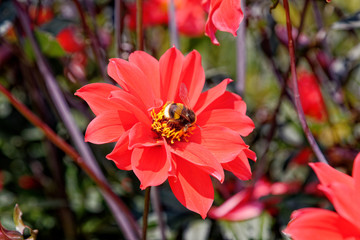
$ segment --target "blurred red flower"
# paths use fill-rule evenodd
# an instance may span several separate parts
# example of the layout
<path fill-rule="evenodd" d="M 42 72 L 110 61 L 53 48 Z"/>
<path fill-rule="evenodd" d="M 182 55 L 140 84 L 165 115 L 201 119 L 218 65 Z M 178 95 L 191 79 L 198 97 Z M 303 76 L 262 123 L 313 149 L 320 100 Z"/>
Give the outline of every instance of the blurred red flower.
<path fill-rule="evenodd" d="M 334 212 L 329 210 L 313 208 L 306 208 L 295 211 L 291 216 L 291 220 L 286 228 L 283 232 L 294 240 L 301 239 L 360 239 L 360 190 L 360 154 L 358 154 L 354 161 L 352 177 L 338 171 L 326 164 L 322 163 L 309 163 L 317 175 L 320 181 L 319 189 L 322 190 L 327 197 L 332 203 L 336 211 Z"/>
<path fill-rule="evenodd" d="M 214 219 L 218 219 L 232 221 L 240 221 L 250 219 L 258 216 L 266 209 L 274 212 L 274 208 L 281 200 L 278 195 L 288 194 L 295 192 L 299 189 L 300 185 L 296 182 L 286 183 L 282 182 L 278 182 L 272 183 L 264 178 L 257 181 L 255 185 L 250 187 L 245 188 L 225 201 L 223 204 L 218 207 L 212 207 L 209 212 L 209 217 Z M 271 197 L 264 199 L 261 198 L 271 195 Z"/>
<path fill-rule="evenodd" d="M 66 69 L 65 73 L 71 81 L 75 82 L 80 79 L 85 79 L 86 75 L 85 69 L 87 62 L 87 57 L 84 50 L 85 46 L 85 42 L 80 33 L 80 29 L 74 26 L 68 26 L 60 31 L 57 35 L 56 38 L 58 42 L 61 46 L 67 53 L 72 54 L 70 59 L 70 63 L 68 65 L 68 69 Z M 67 70 L 69 70 L 71 74 L 67 74 Z"/>
<path fill-rule="evenodd" d="M 317 120 L 318 121 L 323 122 L 327 120 L 327 113 L 326 108 L 321 92 L 320 88 L 317 82 L 316 76 L 313 74 L 303 70 L 299 72 L 298 77 L 298 85 L 300 96 L 301 103 L 305 114 Z"/>
<path fill-rule="evenodd" d="M 63 29 L 57 34 L 56 38 L 59 43 L 66 52 L 71 53 L 79 52 L 83 50 L 84 46 L 84 41 L 82 37 L 81 37 L 78 29 L 74 27 L 70 26 Z"/>
<path fill-rule="evenodd" d="M 232 172 L 241 179 L 251 179 L 251 171 L 248 158 L 255 160 L 256 156 L 243 141 L 241 136 L 245 136 L 253 131 L 254 125 L 251 119 L 246 116 L 246 105 L 239 95 L 226 91 L 226 86 L 232 80 L 226 79 L 218 85 L 202 93 L 205 80 L 205 75 L 201 63 L 201 56 L 197 51 L 193 51 L 185 57 L 174 47 L 165 52 L 159 61 L 143 51 L 137 51 L 131 54 L 128 61 L 121 59 L 110 59 L 107 72 L 122 88 L 103 83 L 96 83 L 87 85 L 78 90 L 75 94 L 86 101 L 97 117 L 89 123 L 85 136 L 85 141 L 97 144 L 112 142 L 117 142 L 113 151 L 107 155 L 108 159 L 113 160 L 119 169 L 126 170 L 133 170 L 140 181 L 140 188 L 144 189 L 149 186 L 158 186 L 168 179 L 170 186 L 176 197 L 186 208 L 198 213 L 204 218 L 213 202 L 214 194 L 210 175 L 222 182 L 224 178 L 224 169 Z"/>
<path fill-rule="evenodd" d="M 202 0 L 203 8 L 209 13 L 208 18 L 206 24 L 206 31 L 205 29 L 206 34 L 211 40 L 213 44 L 220 45 L 215 35 L 216 31 L 218 30 L 231 33 L 235 36 L 237 35 L 237 30 L 244 17 L 241 7 L 241 0 Z"/>
<path fill-rule="evenodd" d="M 205 25 L 205 13 L 202 7 L 200 0 L 175 0 L 174 3 L 175 6 L 176 20 L 177 27 L 179 32 L 185 35 L 190 36 L 198 36 L 204 33 Z M 167 25 L 169 20 L 168 14 L 168 10 L 169 0 L 148 0 L 143 2 L 143 23 L 144 27 L 146 27 L 163 24 Z M 127 22 L 130 29 L 135 29 L 136 25 L 136 4 L 132 2 L 133 3 L 128 4 L 129 14 L 127 17 Z"/>
<path fill-rule="evenodd" d="M 26 190 L 33 189 L 37 188 L 41 186 L 39 182 L 34 176 L 28 175 L 22 175 L 18 180 L 18 184 L 21 188 Z"/>
<path fill-rule="evenodd" d="M 29 8 L 29 15 L 32 21 L 37 25 L 41 25 L 48 22 L 54 18 L 54 14 L 51 8 L 50 7 L 42 6 L 31 5 Z"/>
<path fill-rule="evenodd" d="M 312 149 L 311 149 L 308 147 L 302 149 L 292 158 L 291 163 L 293 164 L 300 165 L 304 165 L 310 162 L 311 159 L 313 155 Z"/>

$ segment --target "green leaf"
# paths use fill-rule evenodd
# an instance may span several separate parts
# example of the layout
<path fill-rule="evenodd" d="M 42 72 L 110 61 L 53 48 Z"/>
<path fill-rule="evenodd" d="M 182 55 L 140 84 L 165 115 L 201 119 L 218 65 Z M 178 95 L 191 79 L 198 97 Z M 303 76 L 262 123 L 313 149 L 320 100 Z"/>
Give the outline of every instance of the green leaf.
<path fill-rule="evenodd" d="M 50 34 L 49 33 L 38 30 L 36 30 L 35 33 L 36 38 L 40 46 L 40 48 L 44 55 L 51 57 L 61 57 L 66 55 L 65 51 L 63 49 L 54 37 Z"/>
<path fill-rule="evenodd" d="M 22 213 L 17 203 L 14 208 L 14 213 L 13 217 L 15 226 L 16 226 L 16 230 L 22 234 L 23 234 L 26 227 L 22 220 Z"/>
<path fill-rule="evenodd" d="M 22 212 L 19 207 L 17 203 L 14 208 L 14 216 L 13 214 L 14 223 L 16 227 L 16 229 L 19 233 L 20 234 L 20 238 L 9 238 L 12 239 L 16 240 L 19 239 L 24 239 L 22 235 L 24 234 L 25 229 L 28 229 L 30 232 L 30 237 L 25 240 L 36 240 L 36 237 L 38 233 L 38 230 L 35 229 L 33 230 L 28 226 L 23 223 L 22 218 Z"/>

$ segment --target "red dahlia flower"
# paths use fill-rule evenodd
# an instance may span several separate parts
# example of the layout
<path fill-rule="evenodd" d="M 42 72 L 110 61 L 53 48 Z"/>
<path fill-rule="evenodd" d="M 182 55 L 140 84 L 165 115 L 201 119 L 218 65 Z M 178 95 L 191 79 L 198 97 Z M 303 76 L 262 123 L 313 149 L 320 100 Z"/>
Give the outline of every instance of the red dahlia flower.
<path fill-rule="evenodd" d="M 237 35 L 237 30 L 244 17 L 241 7 L 241 0 L 202 0 L 203 7 L 207 11 L 209 15 L 206 24 L 205 32 L 207 36 L 209 36 L 213 44 L 220 45 L 216 38 L 215 34 L 217 30 L 223 31 L 231 33 L 235 36 Z"/>
<path fill-rule="evenodd" d="M 352 177 L 338 171 L 323 163 L 309 163 L 317 175 L 320 181 L 319 189 L 323 191 L 328 198 L 332 203 L 336 211 L 334 212 L 329 210 L 313 208 L 306 208 L 294 211 L 291 217 L 292 219 L 285 230 L 283 232 L 295 240 L 300 239 L 311 239 L 315 240 L 330 239 L 334 240 L 341 239 L 360 239 L 360 180 L 360 154 L 358 154 L 354 161 Z"/>
<path fill-rule="evenodd" d="M 210 175 L 222 182 L 224 178 L 224 169 L 232 172 L 241 179 L 249 179 L 251 175 L 248 157 L 255 160 L 256 156 L 243 141 L 241 137 L 249 134 L 255 128 L 252 120 L 246 116 L 246 105 L 239 95 L 226 91 L 226 86 L 232 80 L 226 79 L 215 87 L 202 93 L 205 80 L 204 71 L 201 64 L 201 56 L 197 51 L 193 51 L 185 57 L 174 47 L 167 51 L 158 61 L 147 53 L 140 51 L 136 51 L 129 56 L 129 62 L 122 59 L 111 59 L 108 68 L 108 73 L 122 88 L 103 83 L 97 83 L 86 85 L 77 91 L 76 95 L 84 99 L 97 117 L 88 124 L 85 136 L 86 141 L 98 144 L 116 142 L 115 149 L 106 157 L 115 163 L 120 170 L 133 170 L 140 181 L 140 188 L 144 189 L 149 186 L 158 186 L 168 179 L 170 186 L 176 197 L 185 207 L 200 214 L 204 219 L 213 201 L 214 193 Z"/>

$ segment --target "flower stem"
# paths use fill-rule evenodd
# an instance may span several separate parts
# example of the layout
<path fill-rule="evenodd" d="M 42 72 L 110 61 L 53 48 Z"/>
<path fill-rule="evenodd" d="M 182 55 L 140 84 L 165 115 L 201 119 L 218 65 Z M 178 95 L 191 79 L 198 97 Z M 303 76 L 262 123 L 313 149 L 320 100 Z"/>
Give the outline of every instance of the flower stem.
<path fill-rule="evenodd" d="M 122 36 L 123 26 L 123 20 L 122 22 L 123 17 L 123 15 L 122 17 L 124 11 L 123 7 L 123 3 L 122 0 L 116 0 L 115 3 L 115 8 L 114 12 L 115 18 L 114 22 L 115 28 L 115 46 L 117 57 L 120 57 L 121 55 L 122 43 L 121 34 Z"/>
<path fill-rule="evenodd" d="M 104 59 L 100 50 L 101 50 L 98 38 L 96 36 L 90 29 L 90 28 L 87 23 L 83 10 L 83 8 L 78 0 L 73 0 L 77 9 L 79 13 L 84 32 L 90 40 L 90 45 L 94 55 L 96 61 L 97 61 L 102 77 L 106 82 L 110 82 L 110 81 L 106 73 L 106 65 Z"/>
<path fill-rule="evenodd" d="M 171 45 L 177 47 L 175 48 L 179 48 L 179 39 L 177 27 L 176 20 L 176 16 L 174 0 L 170 0 L 168 4 L 169 25 L 170 39 L 170 41 Z"/>
<path fill-rule="evenodd" d="M 141 50 L 140 51 L 144 50 L 143 35 L 143 1 L 141 0 L 136 0 L 136 26 L 137 44 L 137 50 Z"/>
<path fill-rule="evenodd" d="M 166 240 L 165 227 L 165 225 L 164 220 L 162 215 L 162 211 L 159 193 L 159 188 L 158 186 L 156 187 L 152 187 L 151 196 L 151 201 L 154 213 L 155 212 L 157 216 L 157 218 L 158 224 L 161 236 L 161 240 Z"/>
<path fill-rule="evenodd" d="M 150 192 L 151 188 L 150 186 L 146 188 L 145 193 L 144 207 L 143 220 L 142 235 L 142 239 L 145 240 L 147 239 L 147 232 L 148 220 L 148 216 L 150 204 Z"/>
<path fill-rule="evenodd" d="M 292 35 L 292 30 L 290 18 L 290 14 L 289 9 L 288 0 L 283 0 L 284 7 L 286 16 L 286 20 L 288 39 L 288 46 L 290 58 L 291 73 L 292 79 L 293 95 L 294 101 L 300 122 L 308 141 L 314 152 L 319 161 L 328 164 L 327 160 L 325 158 L 316 142 L 314 137 L 311 132 L 308 126 L 306 121 L 304 112 L 301 104 L 297 81 L 296 65 L 295 60 L 295 56 L 294 45 Z"/>
<path fill-rule="evenodd" d="M 236 46 L 236 89 L 237 93 L 243 97 L 244 97 L 245 84 L 246 72 L 246 5 L 245 7 L 246 1 L 242 0 L 244 1 L 241 1 L 241 7 L 243 11 L 244 16 L 243 20 L 240 24 L 238 31 L 237 29 Z"/>

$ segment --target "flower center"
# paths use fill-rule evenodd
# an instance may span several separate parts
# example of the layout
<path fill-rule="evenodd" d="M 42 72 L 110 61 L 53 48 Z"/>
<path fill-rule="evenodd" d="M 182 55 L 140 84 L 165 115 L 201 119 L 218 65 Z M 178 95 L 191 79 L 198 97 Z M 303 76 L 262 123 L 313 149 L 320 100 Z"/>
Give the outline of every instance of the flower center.
<path fill-rule="evenodd" d="M 192 135 L 192 131 L 196 128 L 195 124 L 196 120 L 196 116 L 194 112 L 180 103 L 166 103 L 157 114 L 154 108 L 152 111 L 151 115 L 153 119 L 152 128 L 160 136 L 165 137 L 172 145 L 175 140 L 180 141 L 188 141 L 187 138 Z"/>

